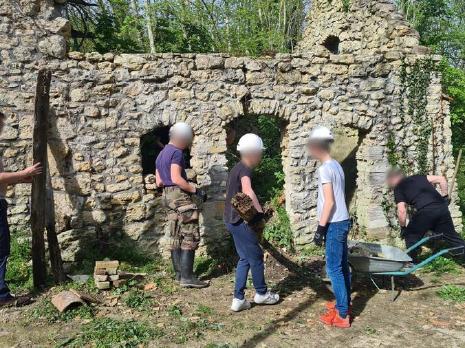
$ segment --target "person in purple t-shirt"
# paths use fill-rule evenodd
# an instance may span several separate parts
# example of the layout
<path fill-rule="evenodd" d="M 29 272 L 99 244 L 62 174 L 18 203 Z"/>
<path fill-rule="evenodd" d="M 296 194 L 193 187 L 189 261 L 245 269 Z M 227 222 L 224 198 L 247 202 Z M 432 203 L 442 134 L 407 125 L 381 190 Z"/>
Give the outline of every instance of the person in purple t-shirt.
<path fill-rule="evenodd" d="M 176 274 L 176 278 L 182 287 L 204 288 L 209 284 L 198 280 L 193 271 L 195 251 L 198 247 L 200 240 L 198 221 L 199 214 L 197 205 L 193 199 L 194 195 L 205 201 L 206 197 L 205 193 L 187 180 L 183 151 L 189 147 L 193 139 L 193 130 L 187 123 L 179 122 L 172 126 L 170 130 L 170 141 L 159 154 L 156 160 L 156 185 L 163 188 L 163 200 L 168 209 L 168 221 L 170 233 L 170 243 L 172 263 Z"/>

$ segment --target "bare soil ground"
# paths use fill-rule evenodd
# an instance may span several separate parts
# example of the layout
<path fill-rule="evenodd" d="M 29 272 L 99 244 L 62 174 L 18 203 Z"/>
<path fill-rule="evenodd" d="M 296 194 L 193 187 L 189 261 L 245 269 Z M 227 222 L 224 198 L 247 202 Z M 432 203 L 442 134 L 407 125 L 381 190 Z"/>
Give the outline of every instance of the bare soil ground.
<path fill-rule="evenodd" d="M 47 314 L 37 315 L 53 293 L 53 289 L 39 296 L 34 304 L 24 308 L 8 308 L 0 310 L 0 347 L 37 347 L 64 346 L 80 333 L 85 325 L 96 318 L 108 317 L 126 321 L 132 319 L 143 322 L 157 329 L 158 335 L 146 344 L 151 347 L 299 347 L 465 347 L 465 303 L 447 302 L 436 295 L 443 284 L 465 285 L 465 272 L 461 269 L 453 274 L 437 276 L 423 272 L 398 282 L 397 288 L 402 291 L 396 301 L 392 302 L 389 291 L 377 291 L 368 278 L 360 277 L 355 281 L 353 307 L 354 320 L 352 328 L 343 330 L 323 326 L 318 319 L 324 308 L 325 301 L 333 297 L 318 276 L 323 264 L 322 258 L 314 257 L 299 265 L 290 262 L 291 272 L 269 256 L 267 263 L 267 274 L 269 285 L 280 292 L 283 301 L 274 306 L 253 306 L 250 310 L 239 313 L 232 313 L 229 308 L 232 297 L 233 272 L 212 279 L 210 288 L 197 290 L 181 289 L 166 274 L 162 282 L 159 277 L 156 287 L 144 290 L 151 301 L 130 309 L 124 299 L 125 294 L 120 295 L 115 306 L 99 306 L 94 309 L 95 318 L 80 317 L 52 320 Z M 390 287 L 390 281 L 379 279 L 386 289 Z M 250 299 L 254 296 L 251 288 L 246 295 Z M 90 346 L 99 346 L 99 342 L 94 342 Z"/>

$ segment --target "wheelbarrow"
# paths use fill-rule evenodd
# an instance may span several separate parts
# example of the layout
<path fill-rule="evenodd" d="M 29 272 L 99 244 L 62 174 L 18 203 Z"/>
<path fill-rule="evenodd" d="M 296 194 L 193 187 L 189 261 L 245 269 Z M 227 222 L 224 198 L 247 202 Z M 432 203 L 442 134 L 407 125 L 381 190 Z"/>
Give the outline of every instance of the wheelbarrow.
<path fill-rule="evenodd" d="M 435 253 L 424 260 L 417 264 L 413 264 L 411 258 L 408 253 L 420 247 L 432 239 L 441 237 L 442 234 L 428 236 L 423 238 L 406 250 L 387 245 L 357 241 L 348 241 L 349 250 L 348 259 L 352 273 L 363 273 L 368 275 L 375 286 L 378 290 L 380 289 L 373 277 L 376 275 L 389 276 L 391 279 L 391 284 L 392 302 L 399 296 L 395 289 L 395 277 L 400 277 L 407 276 L 422 268 L 444 254 L 464 248 L 463 246 L 443 249 Z M 366 253 L 361 253 L 358 251 L 366 251 Z"/>

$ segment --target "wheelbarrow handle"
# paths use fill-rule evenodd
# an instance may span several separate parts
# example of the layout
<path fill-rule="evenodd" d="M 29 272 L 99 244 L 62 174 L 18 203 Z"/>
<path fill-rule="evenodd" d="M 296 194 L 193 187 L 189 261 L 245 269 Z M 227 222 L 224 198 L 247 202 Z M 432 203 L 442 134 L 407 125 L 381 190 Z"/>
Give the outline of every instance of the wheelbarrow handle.
<path fill-rule="evenodd" d="M 428 236 L 421 239 L 416 243 L 407 249 L 405 252 L 408 253 L 417 248 L 421 246 L 430 240 L 433 239 L 439 238 L 443 236 L 443 234 L 437 234 L 429 236 Z"/>
<path fill-rule="evenodd" d="M 449 253 L 450 253 L 453 255 L 460 255 L 464 253 L 465 253 L 465 246 L 457 246 L 459 247 L 455 247 L 449 248 L 447 249 Z M 452 252 L 450 251 L 460 250 L 462 249 L 462 252 L 458 254 L 455 254 L 451 253 Z"/>

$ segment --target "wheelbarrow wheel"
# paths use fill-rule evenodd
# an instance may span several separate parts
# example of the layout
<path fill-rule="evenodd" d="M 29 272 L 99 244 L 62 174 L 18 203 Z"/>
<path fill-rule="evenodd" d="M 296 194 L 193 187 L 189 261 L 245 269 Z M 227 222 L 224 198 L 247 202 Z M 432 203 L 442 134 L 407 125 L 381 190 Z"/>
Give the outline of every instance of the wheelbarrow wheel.
<path fill-rule="evenodd" d="M 330 292 L 334 293 L 330 279 L 326 271 L 326 267 L 323 267 L 322 271 L 321 272 L 321 278 L 323 281 L 326 287 Z M 353 285 L 354 275 L 352 266 L 349 263 L 349 269 L 351 276 L 351 288 L 353 288 Z"/>

